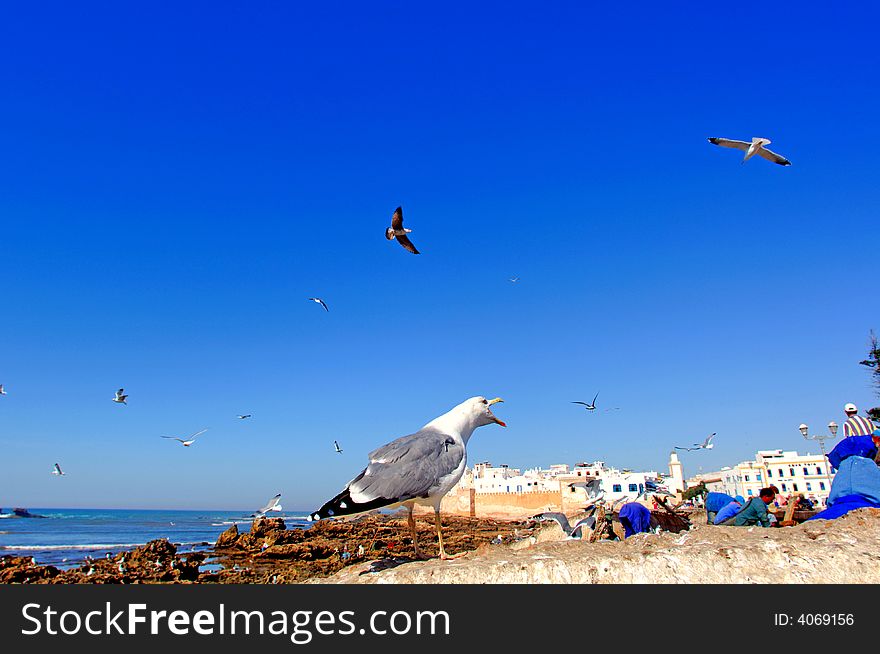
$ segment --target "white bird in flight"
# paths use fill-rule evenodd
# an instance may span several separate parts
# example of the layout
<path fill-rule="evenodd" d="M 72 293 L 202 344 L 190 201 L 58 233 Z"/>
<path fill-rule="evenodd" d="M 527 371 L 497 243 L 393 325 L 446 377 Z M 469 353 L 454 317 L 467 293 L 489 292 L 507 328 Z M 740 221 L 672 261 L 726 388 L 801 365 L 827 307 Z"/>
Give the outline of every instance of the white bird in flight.
<path fill-rule="evenodd" d="M 124 390 L 125 389 L 121 388 L 115 393 L 115 397 L 111 399 L 116 403 L 120 404 L 127 405 L 127 399 L 128 395 L 124 394 Z"/>
<path fill-rule="evenodd" d="M 254 513 L 250 517 L 262 517 L 269 512 L 279 512 L 283 510 L 282 505 L 281 507 L 280 502 L 282 495 L 283 494 L 279 493 L 271 499 L 269 501 L 265 506 Z"/>
<path fill-rule="evenodd" d="M 510 278 L 508 281 L 512 283 L 518 283 L 520 279 L 520 277 L 516 276 L 517 277 Z"/>
<path fill-rule="evenodd" d="M 308 298 L 308 299 L 317 303 L 321 305 L 325 310 L 325 311 L 329 312 L 329 309 L 327 305 L 321 298 L 313 297 L 312 298 Z"/>
<path fill-rule="evenodd" d="M 336 453 L 342 453 L 343 451 L 336 440 L 334 440 L 334 444 Z"/>
<path fill-rule="evenodd" d="M 247 419 L 252 417 L 252 414 L 245 414 L 243 415 L 238 415 L 237 418 L 242 420 Z"/>
<path fill-rule="evenodd" d="M 1 383 L 0 386 L 0 395 L 7 395 L 6 390 L 5 392 L 4 387 Z"/>
<path fill-rule="evenodd" d="M 592 402 L 588 403 L 580 401 L 574 401 L 571 403 L 582 405 L 584 406 L 586 410 L 591 411 L 595 411 L 596 407 L 596 400 L 599 394 L 598 391 Z"/>
<path fill-rule="evenodd" d="M 188 447 L 192 446 L 195 441 L 197 437 L 209 430 L 208 429 L 204 429 L 200 431 L 193 434 L 186 440 L 180 438 L 167 436 L 163 436 L 160 438 L 175 440 L 181 443 L 184 447 Z"/>
<path fill-rule="evenodd" d="M 690 451 L 704 449 L 712 449 L 715 445 L 711 442 L 717 433 L 713 432 L 701 443 L 697 443 L 693 444 L 693 447 L 680 447 L 676 446 L 675 449 Z"/>
<path fill-rule="evenodd" d="M 744 141 L 734 140 L 722 138 L 710 137 L 709 142 L 722 147 L 726 147 L 741 150 L 747 152 L 741 163 L 744 163 L 756 154 L 761 157 L 767 160 L 780 165 L 787 166 L 791 165 L 790 161 L 784 157 L 763 147 L 771 143 L 770 139 L 757 137 L 753 137 L 751 143 Z"/>
<path fill-rule="evenodd" d="M 392 240 L 396 239 L 406 250 L 414 254 L 420 254 L 407 235 L 413 231 L 403 227 L 403 222 L 402 207 L 398 207 L 393 214 L 392 219 L 391 227 L 387 228 L 385 235 L 388 240 Z"/>
<path fill-rule="evenodd" d="M 59 463 L 55 463 L 51 474 L 55 476 L 64 476 L 65 474 L 60 467 Z"/>

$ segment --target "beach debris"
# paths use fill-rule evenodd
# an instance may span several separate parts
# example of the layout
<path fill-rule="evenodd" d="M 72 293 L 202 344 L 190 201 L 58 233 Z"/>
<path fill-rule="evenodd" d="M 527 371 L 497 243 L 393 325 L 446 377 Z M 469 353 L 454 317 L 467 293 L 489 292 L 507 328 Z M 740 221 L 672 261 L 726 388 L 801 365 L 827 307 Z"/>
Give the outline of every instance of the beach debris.
<path fill-rule="evenodd" d="M 712 432 L 702 443 L 694 443 L 692 447 L 683 447 L 675 446 L 674 449 L 687 451 L 691 451 L 704 449 L 708 450 L 713 448 L 715 446 L 712 442 L 713 438 L 716 436 L 716 432 Z"/>
<path fill-rule="evenodd" d="M 396 239 L 401 246 L 408 251 L 414 254 L 420 254 L 407 235 L 413 231 L 403 227 L 403 216 L 402 207 L 398 207 L 393 213 L 391 227 L 386 229 L 386 239 L 391 240 Z"/>
<path fill-rule="evenodd" d="M 441 499 L 455 486 L 464 473 L 466 461 L 466 445 L 472 434 L 479 427 L 491 424 L 507 425 L 492 413 L 490 406 L 504 401 L 499 398 L 488 400 L 483 396 L 468 399 L 441 416 L 431 421 L 415 433 L 399 438 L 369 454 L 370 464 L 336 496 L 310 515 L 312 521 L 361 513 L 379 508 L 403 506 L 408 510 L 408 520 L 416 556 L 420 557 L 413 511 L 415 503 L 434 507 L 435 523 L 441 559 L 450 558 L 444 550 L 440 514 Z"/>
<path fill-rule="evenodd" d="M 325 310 L 325 311 L 329 312 L 329 309 L 327 305 L 321 298 L 315 297 L 310 297 L 312 298 L 308 298 L 308 299 L 321 305 Z"/>
<path fill-rule="evenodd" d="M 572 401 L 573 404 L 583 405 L 587 411 L 592 412 L 596 410 L 596 402 L 599 393 L 598 392 L 590 403 L 579 401 Z"/>
<path fill-rule="evenodd" d="M 161 438 L 166 439 L 175 440 L 181 443 L 185 447 L 189 447 L 193 445 L 197 437 L 209 430 L 207 428 L 193 434 L 187 439 L 182 439 L 177 437 L 165 436 L 161 436 Z"/>
<path fill-rule="evenodd" d="M 738 149 L 747 152 L 741 163 L 744 163 L 756 154 L 764 159 L 783 166 L 787 166 L 792 165 L 790 161 L 784 157 L 763 147 L 771 143 L 770 139 L 757 137 L 753 137 L 751 142 L 742 141 L 723 138 L 709 137 L 708 141 L 713 144 L 723 147 Z"/>

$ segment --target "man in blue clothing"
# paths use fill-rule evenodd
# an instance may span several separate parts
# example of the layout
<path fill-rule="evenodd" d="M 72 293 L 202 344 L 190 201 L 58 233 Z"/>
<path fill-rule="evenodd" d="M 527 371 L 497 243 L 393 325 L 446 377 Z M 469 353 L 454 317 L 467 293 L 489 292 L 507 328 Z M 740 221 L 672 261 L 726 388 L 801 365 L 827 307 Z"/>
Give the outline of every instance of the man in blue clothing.
<path fill-rule="evenodd" d="M 718 525 L 726 520 L 735 516 L 742 509 L 745 502 L 744 498 L 738 495 L 736 498 L 720 510 L 717 514 L 713 522 L 714 525 Z"/>
<path fill-rule="evenodd" d="M 770 527 L 771 522 L 767 506 L 773 503 L 775 496 L 774 492 L 770 487 L 761 489 L 757 498 L 753 498 L 747 502 L 740 512 L 731 518 L 727 519 L 723 524 L 727 526 L 754 526 L 759 525 L 763 527 Z"/>
<path fill-rule="evenodd" d="M 726 493 L 708 492 L 704 502 L 707 515 L 707 524 L 714 524 L 714 520 L 718 512 L 730 503 L 736 499 Z"/>

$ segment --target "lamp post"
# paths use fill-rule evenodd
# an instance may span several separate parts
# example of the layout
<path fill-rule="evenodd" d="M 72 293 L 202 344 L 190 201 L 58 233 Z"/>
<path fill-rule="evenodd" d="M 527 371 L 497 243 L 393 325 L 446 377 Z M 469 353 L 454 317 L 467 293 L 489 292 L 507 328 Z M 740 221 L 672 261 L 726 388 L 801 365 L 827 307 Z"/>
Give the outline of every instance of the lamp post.
<path fill-rule="evenodd" d="M 831 480 L 824 441 L 828 439 L 833 439 L 837 437 L 838 425 L 833 421 L 828 424 L 829 435 L 822 434 L 809 436 L 809 427 L 805 424 L 800 424 L 799 429 L 805 439 L 818 441 L 821 452 L 823 456 L 823 464 L 825 468 L 826 476 L 828 483 L 828 491 L 830 494 Z"/>

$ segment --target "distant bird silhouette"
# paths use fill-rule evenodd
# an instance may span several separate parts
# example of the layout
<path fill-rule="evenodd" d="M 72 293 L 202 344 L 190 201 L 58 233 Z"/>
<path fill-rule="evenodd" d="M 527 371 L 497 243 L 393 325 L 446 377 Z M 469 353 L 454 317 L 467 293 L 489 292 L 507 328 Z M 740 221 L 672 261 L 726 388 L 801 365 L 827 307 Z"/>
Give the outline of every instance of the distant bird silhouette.
<path fill-rule="evenodd" d="M 403 227 L 403 216 L 402 207 L 398 207 L 395 211 L 392 217 L 391 227 L 387 228 L 385 235 L 388 240 L 392 240 L 396 239 L 400 245 L 413 254 L 420 254 L 407 235 L 413 231 Z"/>
<path fill-rule="evenodd" d="M 312 298 L 308 298 L 308 299 L 317 303 L 321 305 L 325 310 L 325 311 L 329 312 L 329 309 L 327 305 L 321 298 L 313 297 Z"/>
<path fill-rule="evenodd" d="M 185 447 L 189 447 L 193 445 L 197 437 L 209 430 L 207 429 L 202 430 L 191 435 L 188 439 L 182 439 L 177 437 L 163 436 L 160 438 L 175 440 L 181 443 Z"/>
<path fill-rule="evenodd" d="M 64 476 L 65 474 L 58 463 L 55 463 L 51 474 L 57 476 Z"/>
<path fill-rule="evenodd" d="M 741 141 L 722 138 L 709 137 L 708 141 L 719 146 L 737 149 L 747 152 L 741 163 L 744 163 L 756 154 L 761 157 L 779 165 L 786 166 L 792 165 L 790 161 L 784 157 L 765 148 L 764 146 L 770 144 L 770 140 L 765 138 L 753 137 L 751 143 L 745 141 Z"/>
<path fill-rule="evenodd" d="M 334 444 L 336 453 L 342 453 L 343 451 L 336 440 L 334 440 Z"/>
<path fill-rule="evenodd" d="M 697 443 L 693 444 L 693 447 L 680 447 L 676 446 L 674 449 L 689 451 L 704 449 L 712 449 L 715 445 L 711 442 L 717 433 L 713 432 L 701 443 Z"/>
<path fill-rule="evenodd" d="M 244 415 L 238 415 L 237 417 L 242 420 L 247 419 L 252 417 L 252 414 L 246 414 Z"/>
<path fill-rule="evenodd" d="M 588 403 L 580 401 L 575 401 L 571 403 L 582 405 L 589 411 L 595 411 L 596 407 L 596 400 L 599 394 L 598 391 L 592 402 Z"/>
<path fill-rule="evenodd" d="M 120 388 L 116 393 L 112 401 L 119 404 L 127 405 L 127 399 L 128 395 L 124 394 L 124 389 Z"/>
<path fill-rule="evenodd" d="M 6 390 L 5 392 L 4 387 L 1 383 L 0 386 L 0 395 L 7 395 Z"/>
<path fill-rule="evenodd" d="M 518 283 L 520 279 L 521 278 L 517 276 L 517 277 L 510 278 L 509 281 L 512 283 Z"/>

